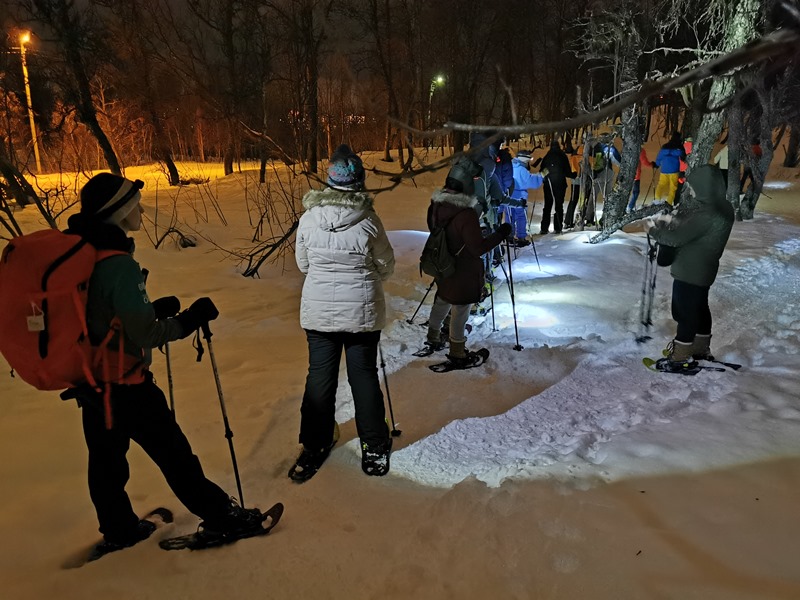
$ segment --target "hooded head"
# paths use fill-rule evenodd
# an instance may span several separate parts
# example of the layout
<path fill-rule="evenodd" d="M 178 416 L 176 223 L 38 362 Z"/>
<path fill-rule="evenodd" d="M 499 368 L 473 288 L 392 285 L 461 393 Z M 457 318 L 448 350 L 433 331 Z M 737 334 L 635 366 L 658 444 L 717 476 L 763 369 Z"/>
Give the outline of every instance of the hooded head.
<path fill-rule="evenodd" d="M 532 155 L 531 150 L 519 150 L 516 156 L 516 160 L 525 165 L 526 165 L 531 161 Z"/>
<path fill-rule="evenodd" d="M 81 214 L 84 218 L 111 224 L 124 228 L 123 223 L 134 210 L 139 210 L 139 203 L 141 199 L 140 191 L 144 184 L 141 180 L 132 181 L 115 174 L 104 172 L 93 176 L 83 187 L 80 192 Z"/>
<path fill-rule="evenodd" d="M 466 157 L 460 157 L 453 165 L 448 173 L 445 182 L 445 189 L 455 192 L 471 196 L 475 193 L 474 180 L 482 175 L 482 167 L 478 164 Z"/>
<path fill-rule="evenodd" d="M 365 173 L 361 159 L 348 146 L 342 143 L 334 152 L 331 156 L 328 171 L 327 184 L 332 188 L 344 191 L 358 191 L 364 189 Z"/>
<path fill-rule="evenodd" d="M 690 187 L 694 200 L 700 203 L 709 204 L 721 200 L 725 201 L 726 189 L 726 184 L 723 176 L 718 167 L 708 164 L 704 164 L 691 170 L 687 176 L 687 183 Z"/>

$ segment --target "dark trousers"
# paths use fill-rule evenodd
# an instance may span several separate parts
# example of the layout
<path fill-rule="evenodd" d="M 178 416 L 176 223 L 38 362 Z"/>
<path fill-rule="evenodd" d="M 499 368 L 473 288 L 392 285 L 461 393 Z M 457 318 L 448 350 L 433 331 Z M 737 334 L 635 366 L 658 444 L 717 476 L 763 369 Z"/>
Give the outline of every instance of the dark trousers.
<path fill-rule="evenodd" d="M 544 204 L 540 230 L 541 233 L 547 233 L 550 225 L 551 213 L 555 207 L 555 213 L 553 223 L 555 233 L 561 233 L 563 221 L 563 204 L 566 192 L 566 180 L 554 182 L 548 177 L 544 179 Z"/>
<path fill-rule="evenodd" d="M 673 283 L 672 298 L 672 317 L 677 323 L 677 329 L 676 340 L 685 343 L 693 342 L 695 335 L 710 335 L 712 326 L 712 319 L 708 301 L 710 287 L 698 286 L 674 279 Z"/>
<path fill-rule="evenodd" d="M 377 372 L 377 354 L 381 331 L 363 332 L 325 332 L 306 330 L 309 349 L 309 369 L 301 409 L 300 443 L 311 450 L 330 446 L 333 440 L 336 397 L 342 351 L 344 349 L 348 379 L 353 396 L 357 432 L 361 441 L 373 445 L 385 442 L 388 436 L 384 405 Z"/>
<path fill-rule="evenodd" d="M 135 385 L 112 385 L 113 429 L 106 430 L 101 400 L 97 395 L 81 397 L 83 429 L 89 453 L 88 480 L 91 499 L 95 507 L 101 531 L 107 539 L 126 538 L 134 533 L 139 519 L 133 509 L 125 488 L 129 478 L 129 466 L 126 456 L 131 440 L 137 443 L 159 467 L 171 489 L 187 509 L 203 519 L 212 519 L 225 513 L 230 503 L 228 495 L 218 486 L 205 477 L 199 461 L 168 407 L 164 394 L 153 382 L 151 373 L 147 373 L 146 382 Z"/>
<path fill-rule="evenodd" d="M 566 211 L 564 215 L 564 228 L 573 228 L 575 224 L 575 213 L 580 197 L 581 185 L 571 184 L 571 197 Z"/>

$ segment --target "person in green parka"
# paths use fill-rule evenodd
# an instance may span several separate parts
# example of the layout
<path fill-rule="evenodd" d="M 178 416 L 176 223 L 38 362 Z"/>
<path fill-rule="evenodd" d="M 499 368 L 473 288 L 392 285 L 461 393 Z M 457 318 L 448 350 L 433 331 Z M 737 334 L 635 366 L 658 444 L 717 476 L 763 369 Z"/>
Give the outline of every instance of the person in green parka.
<path fill-rule="evenodd" d="M 93 374 L 99 385 L 97 390 L 87 384 L 69 391 L 82 408 L 82 423 L 88 451 L 88 480 L 90 494 L 104 539 L 96 551 L 104 553 L 131 546 L 149 536 L 155 528 L 154 524 L 138 517 L 125 490 L 129 475 L 129 466 L 126 456 L 131 441 L 137 442 L 159 468 L 176 496 L 189 510 L 203 519 L 201 529 L 235 536 L 261 526 L 262 515 L 259 510 L 242 508 L 224 491 L 205 476 L 199 461 L 169 408 L 164 394 L 156 384 L 149 369 L 152 348 L 186 337 L 219 315 L 210 298 L 201 298 L 181 313 L 178 298 L 168 297 L 149 302 L 143 273 L 133 256 L 134 244 L 128 233 L 140 230 L 143 210 L 140 204 L 143 182 L 130 180 L 111 173 L 99 173 L 89 180 L 80 192 L 81 210 L 68 219 L 68 233 L 79 235 L 97 250 L 99 259 L 89 281 L 86 317 L 91 343 L 103 357 L 104 365 Z"/>
<path fill-rule="evenodd" d="M 675 213 L 646 221 L 645 228 L 653 239 L 662 245 L 674 248 L 674 258 L 671 264 L 671 274 L 673 278 L 672 303 L 672 315 L 677 323 L 677 333 L 668 347 L 667 357 L 655 363 L 658 369 L 672 372 L 693 368 L 698 360 L 713 360 L 710 348 L 712 321 L 708 300 L 710 288 L 714 282 L 719 268 L 719 261 L 730 235 L 734 220 L 734 209 L 726 197 L 726 184 L 719 169 L 712 165 L 701 165 L 688 174 L 686 185 L 690 200 L 679 205 Z"/>

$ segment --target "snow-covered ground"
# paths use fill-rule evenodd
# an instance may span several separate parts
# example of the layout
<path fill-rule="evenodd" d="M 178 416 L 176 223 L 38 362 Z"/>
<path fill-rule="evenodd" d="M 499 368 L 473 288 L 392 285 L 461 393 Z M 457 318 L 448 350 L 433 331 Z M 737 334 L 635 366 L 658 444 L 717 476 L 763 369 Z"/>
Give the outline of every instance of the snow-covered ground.
<path fill-rule="evenodd" d="M 59 564 L 97 535 L 85 481 L 85 456 L 78 408 L 8 377 L 0 377 L 0 479 L 3 483 L 0 526 L 5 541 L 0 552 L 1 598 L 81 598 L 105 595 L 120 598 L 682 598 L 799 598 L 800 390 L 800 183 L 796 172 L 775 167 L 769 191 L 751 222 L 736 223 L 711 296 L 716 358 L 744 365 L 741 370 L 687 377 L 649 372 L 641 363 L 642 356 L 656 357 L 675 331 L 668 308 L 671 282 L 667 269 L 659 269 L 650 341 L 638 345 L 645 240 L 635 225 L 599 245 L 586 244 L 590 231 L 539 237 L 511 263 L 520 350 L 515 350 L 514 310 L 502 270 L 494 296 L 495 318 L 473 318 L 469 346 L 490 348 L 488 364 L 472 371 L 435 374 L 426 367 L 437 359 L 411 356 L 422 343 L 431 296 L 408 324 L 429 283 L 417 271 L 427 202 L 445 174 L 428 175 L 377 198 L 376 205 L 397 254 L 397 271 L 386 287 L 390 317 L 381 346 L 397 428 L 391 474 L 379 480 L 362 475 L 349 390 L 342 370 L 337 411 L 343 438 L 315 479 L 298 487 L 285 476 L 299 449 L 296 442 L 307 355 L 297 315 L 302 281 L 292 259 L 261 269 L 261 279 L 247 279 L 204 238 L 196 249 L 152 248 L 143 232 L 137 235 L 137 260 L 150 270 L 150 297 L 176 293 L 186 305 L 199 296 L 210 295 L 221 309 L 213 342 L 248 504 L 265 507 L 280 499 L 287 505 L 284 519 L 272 535 L 201 553 L 164 553 L 153 539 L 75 571 L 62 571 Z M 209 361 L 198 363 L 188 341 L 172 344 L 176 414 L 211 478 L 236 494 Z M 200 188 L 182 189 L 177 206 L 181 219 L 224 248 L 244 247 L 252 236 L 244 196 L 252 193 L 256 173 L 250 171 L 211 182 L 227 226 L 210 210 L 207 224 L 188 208 L 204 206 Z M 142 512 L 161 504 L 175 509 L 177 521 L 158 536 L 193 530 L 197 520 L 178 503 L 148 459 L 134 447 L 129 493 Z M 145 206 L 154 211 L 156 172 L 142 168 L 126 173 L 146 180 Z M 167 379 L 163 359 L 157 357 L 154 372 L 165 388 Z M 16 214 L 27 226 L 36 219 L 32 208 Z M 158 206 L 172 208 L 162 183 Z M 534 221 L 538 224 L 542 195 L 537 191 Z"/>

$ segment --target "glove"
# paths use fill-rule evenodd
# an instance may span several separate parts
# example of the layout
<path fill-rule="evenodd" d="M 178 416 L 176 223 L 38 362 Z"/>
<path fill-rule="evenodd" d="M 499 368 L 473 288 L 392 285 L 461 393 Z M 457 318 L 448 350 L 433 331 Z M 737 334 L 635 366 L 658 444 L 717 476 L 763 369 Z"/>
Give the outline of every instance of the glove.
<path fill-rule="evenodd" d="M 499 226 L 498 231 L 501 235 L 501 239 L 506 239 L 510 235 L 512 231 L 512 227 L 510 223 L 503 223 Z"/>
<path fill-rule="evenodd" d="M 161 320 L 175 316 L 180 310 L 180 300 L 174 296 L 167 296 L 152 301 L 152 305 L 155 312 L 156 319 Z"/>
<path fill-rule="evenodd" d="M 547 177 L 549 173 L 549 171 L 547 168 L 543 168 L 540 173 L 542 177 Z"/>
<path fill-rule="evenodd" d="M 175 318 L 183 328 L 183 339 L 204 325 L 218 317 L 219 312 L 211 299 L 206 296 L 195 301 L 189 308 L 178 314 Z"/>
<path fill-rule="evenodd" d="M 521 207 L 525 209 L 527 208 L 528 204 L 527 199 L 523 199 L 522 202 Z"/>

